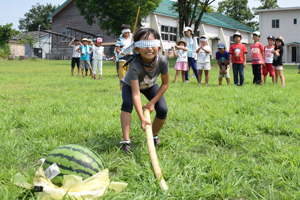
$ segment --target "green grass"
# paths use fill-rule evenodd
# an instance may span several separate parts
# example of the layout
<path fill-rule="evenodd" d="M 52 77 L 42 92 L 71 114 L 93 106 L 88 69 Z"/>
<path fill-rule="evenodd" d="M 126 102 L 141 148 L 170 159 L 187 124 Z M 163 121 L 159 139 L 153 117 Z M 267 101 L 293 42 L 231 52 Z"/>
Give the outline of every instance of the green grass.
<path fill-rule="evenodd" d="M 119 143 L 122 138 L 120 122 L 120 109 L 122 101 L 114 65 L 110 62 L 104 62 L 102 81 L 70 75 L 70 61 L 10 61 L 0 60 L 0 167 L 0 199 L 33 199 L 33 193 L 14 185 L 11 178 L 18 172 L 25 174 L 30 182 L 39 166 L 37 162 L 40 158 L 46 157 L 51 150 L 60 145 L 74 143 L 86 146 L 100 154 L 110 172 L 111 181 L 123 181 L 128 183 L 128 189 L 118 194 L 110 190 L 103 199 L 276 199 L 299 199 L 300 173 L 300 125 L 300 91 L 300 84 L 296 66 L 284 66 L 284 73 L 286 80 L 286 87 L 274 85 L 268 77 L 268 83 L 262 86 L 251 85 L 253 76 L 250 65 L 245 68 L 245 87 L 235 87 L 231 77 L 231 85 L 218 86 L 218 70 L 215 63 L 210 72 L 209 86 L 197 85 L 195 78 L 183 86 L 180 78 L 178 83 L 174 84 L 173 58 L 170 62 L 170 86 L 165 95 L 169 110 L 167 121 L 160 134 L 162 145 L 157 151 L 160 164 L 169 188 L 170 197 L 160 190 L 153 173 L 144 133 L 141 129 L 137 115 L 134 110 L 132 117 L 131 139 L 135 148 L 133 155 L 128 156 L 119 150 Z M 142 102 L 146 104 L 146 99 L 142 96 Z"/>

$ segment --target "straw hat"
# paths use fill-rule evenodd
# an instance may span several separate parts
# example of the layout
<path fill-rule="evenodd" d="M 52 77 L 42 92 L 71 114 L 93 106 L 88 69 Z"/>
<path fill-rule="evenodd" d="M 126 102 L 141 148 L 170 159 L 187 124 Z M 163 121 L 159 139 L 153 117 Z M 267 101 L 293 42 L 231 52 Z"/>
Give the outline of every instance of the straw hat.
<path fill-rule="evenodd" d="M 178 47 L 180 43 L 184 43 L 185 48 L 187 46 L 187 42 L 183 40 L 179 40 L 177 43 Z"/>
<path fill-rule="evenodd" d="M 89 40 L 87 38 L 83 38 L 82 41 L 82 42 L 87 41 Z"/>

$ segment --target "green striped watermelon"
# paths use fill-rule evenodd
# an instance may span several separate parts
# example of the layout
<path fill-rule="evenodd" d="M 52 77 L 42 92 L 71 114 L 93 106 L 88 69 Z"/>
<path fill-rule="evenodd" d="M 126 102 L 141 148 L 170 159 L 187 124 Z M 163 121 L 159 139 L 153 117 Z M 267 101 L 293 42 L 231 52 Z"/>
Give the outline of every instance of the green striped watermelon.
<path fill-rule="evenodd" d="M 63 177 L 63 175 L 76 175 L 84 178 L 83 180 L 88 178 L 101 171 L 105 168 L 104 164 L 100 156 L 94 152 L 87 148 L 79 145 L 73 144 L 66 145 L 60 146 L 51 151 L 47 156 L 43 165 L 43 169 L 45 170 L 54 163 L 56 163 L 60 170 L 60 174 L 51 180 L 55 185 L 61 185 Z"/>

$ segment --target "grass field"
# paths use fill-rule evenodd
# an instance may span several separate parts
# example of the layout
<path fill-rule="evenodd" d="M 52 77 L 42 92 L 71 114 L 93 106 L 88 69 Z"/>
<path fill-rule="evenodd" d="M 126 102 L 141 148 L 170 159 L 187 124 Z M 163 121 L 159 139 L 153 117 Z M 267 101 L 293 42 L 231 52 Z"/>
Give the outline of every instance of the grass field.
<path fill-rule="evenodd" d="M 40 158 L 46 157 L 51 150 L 60 145 L 74 143 L 86 146 L 100 154 L 110 171 L 111 181 L 122 181 L 128 183 L 128 189 L 118 194 L 110 190 L 103 199 L 238 199 L 300 199 L 300 172 L 300 81 L 296 66 L 284 66 L 286 87 L 274 85 L 268 77 L 268 83 L 262 86 L 252 85 L 252 71 L 249 64 L 245 70 L 245 87 L 237 87 L 233 85 L 233 76 L 231 71 L 231 85 L 218 86 L 218 71 L 215 63 L 210 73 L 209 86 L 197 85 L 195 77 L 183 86 L 179 77 L 178 84 L 174 84 L 174 60 L 170 60 L 170 86 L 165 95 L 169 110 L 167 121 L 160 134 L 162 145 L 157 151 L 161 167 L 170 190 L 170 197 L 159 189 L 155 179 L 147 149 L 145 134 L 141 129 L 137 114 L 133 112 L 131 139 L 134 146 L 134 153 L 128 157 L 118 148 L 122 137 L 119 117 L 121 104 L 121 94 L 113 62 L 104 62 L 103 73 L 103 80 L 94 80 L 70 75 L 70 61 L 12 61 L 0 60 L 0 167 L 0 199 L 8 200 L 15 199 L 34 199 L 33 193 L 14 185 L 11 180 L 18 171 L 25 174 L 30 182 L 39 166 L 37 162 Z M 142 96 L 142 102 L 146 104 L 146 99 Z"/>

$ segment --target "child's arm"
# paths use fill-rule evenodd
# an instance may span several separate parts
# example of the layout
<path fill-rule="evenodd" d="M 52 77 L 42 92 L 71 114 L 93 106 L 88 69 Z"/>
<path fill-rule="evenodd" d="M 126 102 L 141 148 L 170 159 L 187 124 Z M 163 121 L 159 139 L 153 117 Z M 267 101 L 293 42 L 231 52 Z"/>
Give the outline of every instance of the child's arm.
<path fill-rule="evenodd" d="M 146 119 L 143 114 L 142 110 L 140 94 L 139 84 L 138 80 L 130 80 L 132 93 L 133 104 L 134 104 L 136 111 L 140 119 L 141 123 L 141 128 L 144 129 L 147 124 L 150 125 L 152 125 L 150 120 Z"/>
<path fill-rule="evenodd" d="M 103 51 L 103 57 L 107 57 L 106 56 Z"/>
<path fill-rule="evenodd" d="M 80 53 L 81 53 L 80 49 L 82 48 L 80 46 L 76 51 Z"/>
<path fill-rule="evenodd" d="M 80 42 L 79 43 L 82 47 L 83 44 Z"/>
<path fill-rule="evenodd" d="M 161 77 L 162 83 L 157 93 L 154 97 L 154 98 L 150 100 L 147 104 L 143 106 L 143 108 L 147 108 L 150 112 L 150 113 L 154 110 L 154 106 L 159 99 L 161 98 L 168 88 L 169 84 L 169 73 L 165 74 L 161 74 Z"/>
<path fill-rule="evenodd" d="M 228 60 L 226 58 L 225 63 L 225 69 L 224 73 L 227 73 L 228 65 Z"/>
<path fill-rule="evenodd" d="M 181 49 L 185 51 L 187 51 L 189 50 L 185 47 L 175 45 L 177 46 L 174 46 L 178 49 Z"/>
<path fill-rule="evenodd" d="M 89 48 L 91 49 L 89 53 L 90 55 L 93 51 L 93 48 L 91 47 Z"/>
<path fill-rule="evenodd" d="M 71 47 L 72 47 L 72 44 L 75 39 L 74 37 L 70 42 L 68 46 Z"/>
<path fill-rule="evenodd" d="M 222 65 L 221 60 L 217 60 L 220 70 L 221 72 L 222 70 Z"/>
<path fill-rule="evenodd" d="M 263 60 L 265 56 L 265 54 L 264 50 L 261 51 L 262 55 Z M 263 63 L 262 66 L 265 67 L 265 63 Z"/>
<path fill-rule="evenodd" d="M 232 54 L 229 54 L 230 58 L 230 66 L 231 66 L 233 62 L 232 61 Z"/>
<path fill-rule="evenodd" d="M 179 56 L 178 55 L 175 50 L 175 47 L 173 45 L 173 52 L 175 57 Z"/>
<path fill-rule="evenodd" d="M 210 53 L 212 51 L 209 49 L 201 48 L 207 53 Z"/>
<path fill-rule="evenodd" d="M 246 67 L 247 59 L 247 55 L 248 54 L 244 53 L 244 61 L 243 66 Z"/>
<path fill-rule="evenodd" d="M 200 53 L 199 52 L 201 48 L 200 46 L 196 51 L 196 53 Z"/>

